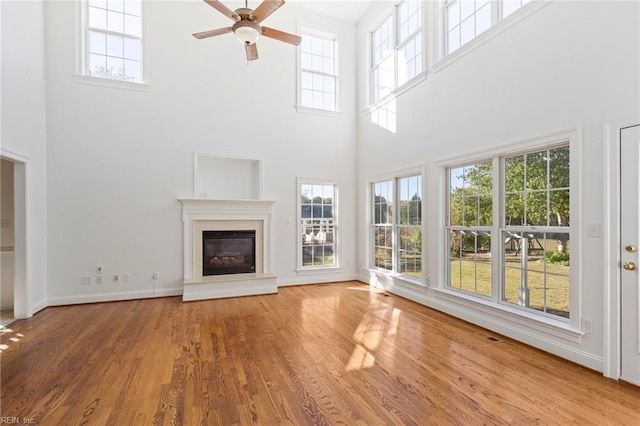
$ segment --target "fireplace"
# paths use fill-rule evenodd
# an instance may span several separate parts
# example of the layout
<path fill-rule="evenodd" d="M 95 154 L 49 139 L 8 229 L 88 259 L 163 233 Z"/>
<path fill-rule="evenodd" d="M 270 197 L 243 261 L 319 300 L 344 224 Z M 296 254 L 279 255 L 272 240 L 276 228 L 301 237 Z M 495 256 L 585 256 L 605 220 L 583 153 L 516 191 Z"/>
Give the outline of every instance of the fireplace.
<path fill-rule="evenodd" d="M 256 273 L 256 243 L 255 245 L 256 234 L 254 230 L 225 230 L 219 231 L 202 231 L 202 249 L 203 257 L 202 261 L 203 269 L 202 276 L 250 273 Z"/>
<path fill-rule="evenodd" d="M 271 221 L 273 201 L 263 200 L 225 200 L 203 199 L 179 199 L 183 206 L 184 282 L 183 301 L 187 301 L 277 293 L 277 276 L 272 273 L 271 254 Z M 228 267 L 219 266 L 220 273 L 208 270 L 210 262 L 214 268 L 220 263 L 224 264 L 225 259 L 210 259 L 217 256 L 216 241 L 205 243 L 210 232 L 219 233 L 231 239 L 242 240 L 246 238 L 245 230 L 253 234 L 252 251 L 243 249 L 244 242 L 227 254 L 227 264 L 235 263 L 234 267 L 251 260 L 254 269 L 250 271 L 233 271 Z M 205 254 L 207 244 L 213 253 Z"/>

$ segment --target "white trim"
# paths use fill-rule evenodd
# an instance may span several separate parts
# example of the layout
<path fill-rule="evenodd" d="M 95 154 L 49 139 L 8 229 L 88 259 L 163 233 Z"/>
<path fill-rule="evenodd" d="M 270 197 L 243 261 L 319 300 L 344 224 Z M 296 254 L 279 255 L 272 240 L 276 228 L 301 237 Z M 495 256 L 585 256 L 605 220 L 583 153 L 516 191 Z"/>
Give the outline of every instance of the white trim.
<path fill-rule="evenodd" d="M 327 179 L 296 177 L 296 236 L 296 271 L 297 275 L 307 275 L 330 272 L 342 272 L 342 267 L 340 262 L 341 256 L 341 231 L 340 202 L 339 198 L 340 188 L 340 181 Z M 302 246 L 300 242 L 300 238 L 302 234 L 301 218 L 301 187 L 303 184 L 314 185 L 330 185 L 334 187 L 333 213 L 334 215 L 334 244 L 334 265 L 306 267 L 302 266 Z"/>
<path fill-rule="evenodd" d="M 495 23 L 488 29 L 460 47 L 451 53 L 447 54 L 447 47 L 446 5 L 447 1 L 442 1 L 440 7 L 439 37 L 440 41 L 439 46 L 441 48 L 439 59 L 430 69 L 434 72 L 439 72 L 455 62 L 479 48 L 490 40 L 506 31 L 510 28 L 543 8 L 555 0 L 532 0 L 508 16 Z"/>
<path fill-rule="evenodd" d="M 80 74 L 74 74 L 73 77 L 74 81 L 78 83 L 103 87 L 118 89 L 122 89 L 140 92 L 148 92 L 149 88 L 149 84 L 145 83 L 131 82 L 111 79 Z"/>
<path fill-rule="evenodd" d="M 423 229 L 426 223 L 426 210 L 424 207 L 424 203 L 426 191 L 425 179 L 426 175 L 426 164 L 401 169 L 396 172 L 387 173 L 369 178 L 366 184 L 366 198 L 367 206 L 365 214 L 366 219 L 365 250 L 365 265 L 363 269 L 371 274 L 375 274 L 379 276 L 409 284 L 419 287 L 428 287 L 429 281 L 426 277 L 425 265 L 426 265 L 426 245 L 425 243 L 426 233 L 422 232 L 422 242 L 421 240 L 422 254 L 421 271 L 422 277 L 418 279 L 406 274 L 397 272 L 398 269 L 397 260 L 399 249 L 396 238 L 396 230 L 399 225 L 396 221 L 392 224 L 393 234 L 392 258 L 393 262 L 392 270 L 374 267 L 372 252 L 373 247 L 372 228 L 375 224 L 372 223 L 373 197 L 373 185 L 385 181 L 391 181 L 393 185 L 393 190 L 394 218 L 399 217 L 398 211 L 399 205 L 397 201 L 398 191 L 398 180 L 409 177 L 420 176 L 422 189 L 421 198 L 421 223 L 420 228 Z"/>
<path fill-rule="evenodd" d="M 398 285 L 391 280 L 382 281 L 374 275 L 368 275 L 360 274 L 360 280 L 374 287 L 378 287 L 397 295 L 461 319 L 516 340 L 598 371 L 602 370 L 602 358 L 586 352 L 571 346 L 572 341 L 579 341 L 580 334 L 573 330 L 536 323 L 522 322 L 520 317 L 491 307 L 479 306 L 477 302 L 470 303 L 459 298 L 450 298 L 441 292 L 425 289 Z M 567 344 L 550 337 L 558 335 L 563 336 L 563 340 L 567 340 Z"/>
<path fill-rule="evenodd" d="M 119 89 L 124 89 L 138 91 L 148 91 L 150 79 L 149 64 L 149 46 L 150 32 L 148 23 L 150 20 L 145 18 L 148 6 L 146 1 L 141 1 L 141 37 L 140 35 L 141 51 L 140 63 L 141 65 L 141 82 L 130 82 L 86 75 L 86 68 L 87 55 L 86 34 L 88 27 L 87 22 L 88 18 L 87 13 L 87 6 L 88 0 L 77 0 L 75 9 L 76 17 L 75 47 L 76 51 L 73 78 L 77 83 L 88 84 Z"/>
<path fill-rule="evenodd" d="M 626 117 L 607 121 L 603 127 L 605 146 L 604 193 L 604 216 L 603 237 L 605 266 L 604 270 L 603 319 L 603 375 L 618 380 L 621 374 L 621 322 L 620 317 L 621 311 L 620 302 L 621 292 L 620 288 L 621 284 L 619 270 L 620 254 L 619 249 L 621 245 L 620 236 L 620 152 L 620 131 L 625 128 L 640 124 L 640 112 Z"/>
<path fill-rule="evenodd" d="M 301 105 L 302 97 L 302 88 L 301 77 L 303 69 L 302 62 L 301 43 L 296 50 L 296 111 L 302 113 L 309 113 L 334 117 L 340 117 L 342 114 L 342 77 L 342 62 L 340 59 L 340 48 L 337 34 L 337 30 L 324 27 L 302 21 L 298 21 L 297 26 L 297 33 L 303 35 L 305 34 L 310 36 L 334 41 L 333 42 L 333 51 L 334 73 L 329 75 L 335 79 L 335 89 L 334 110 L 328 110 L 320 108 L 315 108 Z M 307 71 L 314 72 L 312 69 Z"/>
<path fill-rule="evenodd" d="M 406 0 L 393 1 L 392 3 L 376 12 L 376 18 L 369 23 L 366 30 L 366 80 L 365 78 L 366 90 L 364 114 L 367 115 L 409 90 L 416 86 L 427 78 L 428 70 L 428 63 L 427 56 L 429 52 L 427 41 L 427 32 L 426 30 L 428 21 L 427 8 L 429 2 L 424 2 L 420 5 L 422 22 L 419 30 L 414 32 L 402 43 L 399 42 L 398 14 L 397 7 Z M 374 67 L 372 60 L 373 50 L 372 37 L 374 32 L 390 17 L 394 26 L 392 35 L 393 43 L 394 71 L 394 84 L 395 88 L 389 93 L 374 101 L 373 100 L 372 71 Z M 421 33 L 422 41 L 422 62 L 421 60 L 422 70 L 410 79 L 401 85 L 398 84 L 398 50 L 406 44 L 411 38 L 415 36 L 418 32 Z M 377 66 L 384 61 L 381 61 Z"/>
<path fill-rule="evenodd" d="M 57 306 L 75 304 L 81 304 L 116 301 L 131 300 L 151 298 L 171 296 L 179 296 L 183 294 L 183 290 L 180 286 L 162 289 L 152 289 L 133 291 L 110 293 L 96 293 L 90 294 L 58 297 L 48 298 L 49 306 Z"/>
<path fill-rule="evenodd" d="M 29 236 L 30 232 L 29 209 L 29 157 L 0 147 L 0 157 L 13 162 L 14 188 L 14 276 L 13 284 L 14 288 L 14 318 L 19 319 L 31 317 L 36 312 L 41 309 L 41 301 L 34 305 L 30 304 L 31 287 L 29 276 L 30 255 Z"/>
<path fill-rule="evenodd" d="M 296 105 L 297 112 L 302 113 L 312 114 L 324 116 L 334 118 L 342 118 L 344 112 L 340 111 L 335 111 L 316 108 L 300 106 L 301 105 Z M 299 90 L 298 91 L 298 95 L 300 95 Z"/>
<path fill-rule="evenodd" d="M 208 198 L 201 196 L 202 192 L 199 190 L 198 183 L 199 161 L 200 158 L 205 158 L 224 160 L 243 160 L 247 162 L 253 162 L 257 163 L 257 171 L 256 182 L 253 183 L 254 188 L 257 193 L 254 199 L 257 200 L 261 200 L 263 193 L 263 157 L 250 157 L 234 155 L 222 155 L 198 152 L 194 152 L 193 163 L 193 198 Z M 224 179 L 223 174 L 219 178 Z"/>
<path fill-rule="evenodd" d="M 389 102 L 395 99 L 404 93 L 410 90 L 421 83 L 427 79 L 428 72 L 424 70 L 417 74 L 413 78 L 406 82 L 401 86 L 397 88 L 374 103 L 371 103 L 367 106 L 365 108 L 363 112 L 365 115 L 369 115 L 375 110 L 385 106 Z"/>
<path fill-rule="evenodd" d="M 319 267 L 315 267 L 301 268 L 297 268 L 295 271 L 297 275 L 302 276 L 309 275 L 328 274 L 326 273 L 333 274 L 342 273 L 344 270 L 344 268 L 339 266 L 333 266 Z"/>
<path fill-rule="evenodd" d="M 446 266 L 446 215 L 448 203 L 448 194 L 445 188 L 448 181 L 446 169 L 492 160 L 497 157 L 502 158 L 539 150 L 549 149 L 559 144 L 568 143 L 570 151 L 570 177 L 571 187 L 570 210 L 572 214 L 569 232 L 571 243 L 572 256 L 578 259 L 570 263 L 570 321 L 550 318 L 546 315 L 539 315 L 534 312 L 511 308 L 500 301 L 495 290 L 495 282 L 492 282 L 492 303 L 498 311 L 506 310 L 527 319 L 529 326 L 534 327 L 534 323 L 547 323 L 551 321 L 555 324 L 564 324 L 573 333 L 580 334 L 582 296 L 581 285 L 582 256 L 580 249 L 580 234 L 582 219 L 580 204 L 582 197 L 581 189 L 582 131 L 581 127 L 550 133 L 537 137 L 532 137 L 513 143 L 501 145 L 471 154 L 465 154 L 436 162 L 440 172 L 440 188 L 441 220 L 438 225 L 443 227 L 444 231 L 439 233 L 438 247 L 444 248 L 439 252 L 437 271 L 438 281 L 433 286 L 434 290 L 446 293 L 448 297 L 469 298 L 478 303 L 488 303 L 487 299 L 449 290 L 446 285 L 447 279 Z M 492 261 L 492 276 L 499 280 L 499 288 L 502 288 L 502 273 L 495 275 L 497 261 Z M 494 208 L 494 220 L 492 231 L 500 232 L 502 228 L 501 221 L 495 222 L 496 213 Z M 493 192 L 495 207 L 496 188 Z M 496 181 L 496 173 L 494 169 L 494 186 Z M 502 173 L 503 166 L 497 172 Z M 497 240 L 494 236 L 492 243 Z"/>
<path fill-rule="evenodd" d="M 439 160 L 435 164 L 439 167 L 456 167 L 465 165 L 469 163 L 489 160 L 496 156 L 505 157 L 516 155 L 538 149 L 544 149 L 570 140 L 576 133 L 581 135 L 581 128 L 577 126 L 571 128 L 545 133 L 538 136 L 528 137 L 512 142 L 504 142 L 485 149 L 472 152 Z"/>

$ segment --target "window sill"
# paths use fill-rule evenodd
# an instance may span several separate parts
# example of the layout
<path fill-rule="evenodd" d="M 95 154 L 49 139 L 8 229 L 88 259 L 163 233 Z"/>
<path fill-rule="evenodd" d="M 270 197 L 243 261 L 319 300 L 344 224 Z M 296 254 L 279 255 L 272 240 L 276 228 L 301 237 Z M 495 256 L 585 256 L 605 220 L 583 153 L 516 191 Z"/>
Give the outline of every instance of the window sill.
<path fill-rule="evenodd" d="M 147 92 L 149 88 L 149 84 L 143 83 L 131 82 L 116 80 L 109 79 L 100 77 L 94 77 L 85 75 L 77 74 L 73 75 L 74 80 L 78 83 L 112 88 L 129 90 L 143 92 Z"/>
<path fill-rule="evenodd" d="M 502 304 L 497 304 L 491 301 L 478 298 L 457 291 L 444 288 L 438 288 L 432 287 L 434 296 L 440 300 L 460 305 L 466 309 L 478 311 L 492 316 L 508 323 L 514 323 L 534 330 L 538 332 L 555 336 L 572 342 L 579 343 L 584 333 L 571 327 L 570 323 L 562 320 L 557 320 L 540 316 L 536 314 Z"/>
<path fill-rule="evenodd" d="M 343 271 L 343 268 L 339 266 L 329 266 L 325 267 L 316 267 L 300 268 L 296 269 L 296 275 L 315 275 L 323 273 L 339 273 Z"/>
<path fill-rule="evenodd" d="M 423 71 L 405 83 L 401 86 L 397 88 L 387 95 L 365 108 L 364 113 L 366 115 L 370 115 L 374 111 L 382 107 L 386 104 L 399 96 L 409 90 L 413 88 L 424 81 L 427 77 L 427 71 Z"/>
<path fill-rule="evenodd" d="M 544 7 L 550 3 L 549 1 L 532 1 L 504 19 L 494 25 L 487 30 L 454 51 L 446 55 L 439 61 L 434 64 L 431 68 L 433 72 L 437 73 L 474 51 L 495 37 L 501 34 L 513 26 Z"/>
<path fill-rule="evenodd" d="M 342 117 L 342 112 L 338 111 L 334 111 L 303 106 L 297 105 L 296 108 L 297 112 L 325 116 L 329 117 L 338 118 Z"/>
<path fill-rule="evenodd" d="M 426 288 L 428 287 L 423 280 L 411 277 L 407 275 L 400 274 L 395 272 L 377 268 L 371 267 L 367 268 L 363 268 L 371 274 L 375 274 L 381 276 L 387 277 L 397 281 L 403 284 L 408 284 L 419 287 Z"/>

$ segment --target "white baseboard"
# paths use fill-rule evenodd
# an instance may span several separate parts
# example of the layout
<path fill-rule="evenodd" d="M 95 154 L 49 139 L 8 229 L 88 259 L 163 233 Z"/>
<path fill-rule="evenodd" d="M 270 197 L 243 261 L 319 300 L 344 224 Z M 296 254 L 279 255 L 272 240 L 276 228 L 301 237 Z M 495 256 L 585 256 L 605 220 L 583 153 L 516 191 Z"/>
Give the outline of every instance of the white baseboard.
<path fill-rule="evenodd" d="M 80 295 L 48 298 L 48 306 L 56 306 L 77 304 L 105 302 L 127 300 L 148 298 L 174 296 L 178 296 L 183 294 L 183 288 L 168 288 L 166 289 L 152 289 L 136 291 L 109 293 L 103 293 Z"/>
<path fill-rule="evenodd" d="M 294 286 L 298 285 L 319 284 L 321 283 L 338 282 L 360 280 L 356 274 L 331 274 L 333 273 L 325 274 L 320 273 L 316 275 L 307 275 L 289 279 L 278 279 L 278 287 Z"/>
<path fill-rule="evenodd" d="M 33 315 L 42 310 L 46 308 L 48 305 L 47 299 L 43 299 L 31 306 L 31 315 Z"/>
<path fill-rule="evenodd" d="M 383 280 L 376 280 L 378 285 L 382 284 L 386 291 L 436 310 L 442 312 L 497 333 L 592 369 L 601 372 L 603 371 L 603 358 L 584 351 L 565 343 L 567 341 L 550 334 L 542 333 L 512 322 L 507 321 L 477 309 L 471 308 L 467 305 L 454 304 L 446 300 L 429 296 L 427 289 L 419 288 L 414 289 L 403 285 L 397 285 L 385 286 Z M 371 276 L 364 273 L 360 275 L 360 280 L 371 285 L 376 285 L 370 280 Z M 393 277 L 388 279 L 393 282 Z"/>

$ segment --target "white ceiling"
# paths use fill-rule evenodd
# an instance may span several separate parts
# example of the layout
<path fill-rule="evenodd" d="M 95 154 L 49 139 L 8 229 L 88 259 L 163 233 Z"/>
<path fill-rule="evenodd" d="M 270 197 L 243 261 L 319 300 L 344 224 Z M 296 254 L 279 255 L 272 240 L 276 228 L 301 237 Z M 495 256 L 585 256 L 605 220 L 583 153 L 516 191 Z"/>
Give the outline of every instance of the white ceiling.
<path fill-rule="evenodd" d="M 299 7 L 303 7 L 316 13 L 325 15 L 333 18 L 342 19 L 352 22 L 357 23 L 374 1 L 370 0 L 287 0 L 287 3 L 294 4 Z"/>

